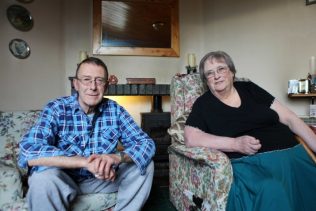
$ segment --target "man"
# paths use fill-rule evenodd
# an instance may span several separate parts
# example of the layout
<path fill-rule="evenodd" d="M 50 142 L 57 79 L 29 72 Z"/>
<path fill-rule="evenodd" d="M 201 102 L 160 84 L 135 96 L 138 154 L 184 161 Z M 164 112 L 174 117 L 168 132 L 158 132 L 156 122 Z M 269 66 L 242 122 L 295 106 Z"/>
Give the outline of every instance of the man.
<path fill-rule="evenodd" d="M 77 92 L 74 96 L 62 97 L 48 103 L 44 109 L 38 121 L 23 138 L 20 143 L 20 150 L 19 165 L 24 168 L 28 168 L 30 174 L 29 181 L 29 189 L 27 195 L 29 210 L 68 210 L 70 204 L 78 194 L 95 193 L 109 193 L 118 191 L 117 200 L 115 210 L 140 210 L 149 196 L 152 183 L 154 167 L 152 159 L 155 152 L 155 145 L 153 140 L 139 128 L 128 112 L 112 100 L 103 98 L 104 91 L 108 88 L 108 71 L 106 65 L 99 59 L 91 57 L 82 61 L 78 66 L 73 84 Z M 125 149 L 120 153 L 116 152 L 119 140 Z"/>

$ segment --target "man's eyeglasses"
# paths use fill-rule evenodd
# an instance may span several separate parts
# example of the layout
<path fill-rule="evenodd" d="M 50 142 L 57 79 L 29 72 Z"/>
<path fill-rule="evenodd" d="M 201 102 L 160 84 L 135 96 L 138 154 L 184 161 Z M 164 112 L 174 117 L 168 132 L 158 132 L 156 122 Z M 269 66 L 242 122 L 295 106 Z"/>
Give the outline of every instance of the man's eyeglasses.
<path fill-rule="evenodd" d="M 215 71 L 216 73 L 221 75 L 226 73 L 228 70 L 228 66 L 220 66 L 215 69 L 217 70 L 209 70 L 205 72 L 205 77 L 208 78 L 214 78 L 215 76 Z"/>
<path fill-rule="evenodd" d="M 82 78 L 77 78 L 77 80 L 79 80 L 82 84 L 86 86 L 89 86 L 93 83 L 91 82 L 95 82 L 97 86 L 103 86 L 105 85 L 107 81 L 103 78 L 101 77 L 93 78 L 95 79 L 88 77 L 84 77 Z"/>

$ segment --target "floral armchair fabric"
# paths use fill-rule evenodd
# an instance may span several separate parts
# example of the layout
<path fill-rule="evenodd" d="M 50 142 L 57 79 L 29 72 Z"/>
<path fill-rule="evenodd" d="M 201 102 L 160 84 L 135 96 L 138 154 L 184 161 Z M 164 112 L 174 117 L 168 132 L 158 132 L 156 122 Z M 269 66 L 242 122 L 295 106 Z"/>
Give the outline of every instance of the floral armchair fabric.
<path fill-rule="evenodd" d="M 232 168 L 229 158 L 223 153 L 217 150 L 201 147 L 195 147 L 189 148 L 184 145 L 183 131 L 185 122 L 190 112 L 194 101 L 206 91 L 201 81 L 199 74 L 191 74 L 182 76 L 173 76 L 171 83 L 171 126 L 168 131 L 172 138 L 172 143 L 169 147 L 169 181 L 170 199 L 174 206 L 179 210 L 225 210 L 228 195 L 232 181 Z"/>
<path fill-rule="evenodd" d="M 0 211 L 6 211 L 11 210 L 17 211 L 28 210 L 25 198 L 25 194 L 27 190 L 27 179 L 26 170 L 18 167 L 17 163 L 17 159 L 19 151 L 18 144 L 21 138 L 34 123 L 41 111 L 27 111 L 5 112 L 0 111 Z M 116 193 L 109 194 L 87 194 L 78 196 L 72 205 L 72 210 L 80 211 L 81 210 L 97 211 L 102 210 L 110 210 L 116 204 Z"/>

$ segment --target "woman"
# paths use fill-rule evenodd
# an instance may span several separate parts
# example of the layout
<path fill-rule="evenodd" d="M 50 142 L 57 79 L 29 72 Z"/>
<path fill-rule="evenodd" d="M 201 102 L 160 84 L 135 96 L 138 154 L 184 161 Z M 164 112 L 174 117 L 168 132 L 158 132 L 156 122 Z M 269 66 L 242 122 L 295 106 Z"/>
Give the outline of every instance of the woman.
<path fill-rule="evenodd" d="M 207 92 L 197 99 L 187 120 L 184 132 L 186 145 L 190 147 L 208 147 L 220 150 L 226 153 L 231 159 L 234 177 L 228 199 L 227 210 L 314 210 L 316 206 L 315 194 L 316 190 L 316 166 L 300 144 L 296 140 L 294 134 L 300 136 L 312 150 L 316 153 L 316 136 L 313 132 L 304 122 L 266 91 L 253 83 L 244 81 L 234 82 L 236 71 L 234 64 L 229 55 L 221 51 L 207 53 L 201 60 L 199 69 L 202 80 L 209 88 Z"/>

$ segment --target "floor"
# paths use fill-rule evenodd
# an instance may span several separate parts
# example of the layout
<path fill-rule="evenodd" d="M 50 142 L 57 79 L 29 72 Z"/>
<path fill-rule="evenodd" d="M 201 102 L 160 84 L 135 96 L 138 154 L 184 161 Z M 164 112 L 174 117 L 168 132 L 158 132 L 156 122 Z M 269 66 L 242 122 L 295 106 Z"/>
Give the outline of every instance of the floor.
<path fill-rule="evenodd" d="M 142 210 L 143 211 L 177 211 L 169 200 L 169 191 L 168 186 L 165 186 L 153 185 L 150 196 Z"/>

